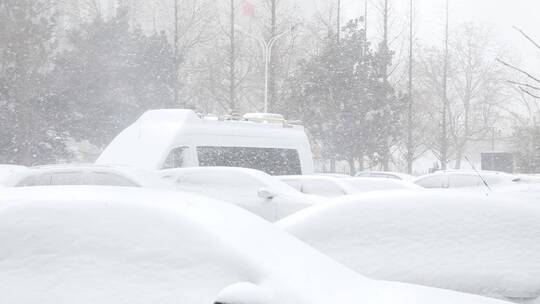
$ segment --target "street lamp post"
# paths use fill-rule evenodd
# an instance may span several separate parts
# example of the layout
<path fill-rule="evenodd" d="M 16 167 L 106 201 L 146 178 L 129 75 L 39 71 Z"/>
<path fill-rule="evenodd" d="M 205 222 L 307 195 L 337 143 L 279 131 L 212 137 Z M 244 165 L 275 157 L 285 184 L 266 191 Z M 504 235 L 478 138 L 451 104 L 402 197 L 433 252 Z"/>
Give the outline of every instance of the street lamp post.
<path fill-rule="evenodd" d="M 251 34 L 239 28 L 236 29 L 243 33 L 247 36 L 255 40 L 260 44 L 262 52 L 265 62 L 265 78 L 264 101 L 264 113 L 268 113 L 268 100 L 269 74 L 269 67 L 271 59 L 271 55 L 272 49 L 276 42 L 278 40 L 290 31 L 285 31 L 273 37 L 268 41 L 266 41 L 262 38 Z"/>

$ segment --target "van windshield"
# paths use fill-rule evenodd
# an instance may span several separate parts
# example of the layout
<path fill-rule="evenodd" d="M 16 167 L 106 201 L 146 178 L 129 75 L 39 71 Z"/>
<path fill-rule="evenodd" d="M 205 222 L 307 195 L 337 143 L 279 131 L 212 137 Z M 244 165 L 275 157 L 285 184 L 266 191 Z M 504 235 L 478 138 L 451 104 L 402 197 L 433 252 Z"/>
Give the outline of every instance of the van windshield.
<path fill-rule="evenodd" d="M 239 147 L 207 146 L 199 146 L 197 150 L 199 162 L 199 166 L 204 167 L 213 166 L 238 167 L 249 168 L 259 170 L 271 175 L 301 175 L 302 173 L 298 151 L 291 149 L 265 148 Z"/>

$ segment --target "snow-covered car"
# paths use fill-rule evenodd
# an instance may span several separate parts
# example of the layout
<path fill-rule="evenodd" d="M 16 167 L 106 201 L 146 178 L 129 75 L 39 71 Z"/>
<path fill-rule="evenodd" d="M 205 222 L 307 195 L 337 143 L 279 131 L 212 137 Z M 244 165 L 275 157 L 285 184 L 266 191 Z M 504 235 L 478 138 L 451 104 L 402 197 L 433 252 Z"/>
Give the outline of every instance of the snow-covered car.
<path fill-rule="evenodd" d="M 415 179 L 415 177 L 414 176 L 402 173 L 397 172 L 383 171 L 361 171 L 363 172 L 359 172 L 354 176 L 361 177 L 381 178 L 396 179 L 400 180 L 411 181 Z"/>
<path fill-rule="evenodd" d="M 299 175 L 297 176 L 278 176 L 279 179 L 302 193 L 321 196 L 329 198 L 374 191 L 391 190 L 402 189 L 421 190 L 422 188 L 412 183 L 400 180 L 394 179 L 368 178 L 357 177 L 339 178 L 328 176 L 306 175 Z"/>
<path fill-rule="evenodd" d="M 477 296 L 413 285 L 372 280 L 362 276 L 322 254 L 271 224 L 233 205 L 186 193 L 170 192 L 139 188 L 66 186 L 59 189 L 48 187 L 2 189 L 0 197 L 0 292 L 2 303 L 17 304 L 37 303 L 44 304 L 72 303 L 83 304 L 153 303 L 168 304 L 186 303 L 193 304 L 223 303 L 230 304 L 356 304 L 360 303 L 381 304 L 501 304 L 505 302 Z"/>
<path fill-rule="evenodd" d="M 125 187 L 165 187 L 165 183 L 156 175 L 141 170 L 124 167 L 103 166 L 93 165 L 69 165 L 53 165 L 33 167 L 16 172 L 5 179 L 1 184 L 6 187 L 22 187 L 45 186 L 80 185 L 122 186 Z"/>
<path fill-rule="evenodd" d="M 317 173 L 314 175 L 323 176 L 339 178 L 349 178 L 352 176 L 350 175 L 338 173 Z"/>
<path fill-rule="evenodd" d="M 261 171 L 252 169 L 232 167 L 194 167 L 192 168 L 185 168 L 165 170 L 160 171 L 161 177 L 174 185 L 175 189 L 197 193 L 236 204 L 272 222 L 312 205 L 326 202 L 325 198 L 304 194 L 275 178 Z"/>
<path fill-rule="evenodd" d="M 486 187 L 486 183 L 489 187 L 493 186 L 510 185 L 516 184 L 521 182 L 521 178 L 518 176 L 502 172 L 486 171 L 452 170 L 442 170 L 419 177 L 413 182 L 425 188 L 469 188 Z"/>
<path fill-rule="evenodd" d="M 363 275 L 377 279 L 405 282 L 449 289 L 520 302 L 540 303 L 540 211 L 540 205 L 514 199 L 493 197 L 471 193 L 460 193 L 441 190 L 381 193 L 344 197 L 326 205 L 316 206 L 279 221 L 277 225 L 317 249 Z"/>

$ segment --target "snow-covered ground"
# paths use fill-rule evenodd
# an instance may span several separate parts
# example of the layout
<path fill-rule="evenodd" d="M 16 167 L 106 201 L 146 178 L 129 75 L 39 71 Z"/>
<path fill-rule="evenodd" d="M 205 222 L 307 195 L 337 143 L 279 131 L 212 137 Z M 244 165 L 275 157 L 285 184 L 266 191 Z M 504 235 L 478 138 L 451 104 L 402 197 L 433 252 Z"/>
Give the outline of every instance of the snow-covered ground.
<path fill-rule="evenodd" d="M 0 185 L 10 178 L 13 175 L 17 173 L 22 172 L 27 170 L 27 167 L 22 166 L 10 165 L 0 165 Z"/>
<path fill-rule="evenodd" d="M 481 297 L 405 284 L 376 281 L 361 276 L 320 253 L 269 223 L 235 206 L 190 194 L 132 188 L 80 187 L 38 187 L 30 189 L 4 189 L 0 194 L 0 302 L 14 304 L 40 303 L 45 304 L 194 303 L 261 304 L 368 303 L 425 304 L 438 303 L 446 304 L 465 303 L 494 304 L 503 302 Z"/>
<path fill-rule="evenodd" d="M 507 195 L 486 195 L 445 190 L 389 193 L 375 193 L 339 199 L 332 204 L 317 206 L 300 212 L 280 221 L 278 225 L 309 244 L 362 274 L 372 278 L 407 282 L 456 290 L 522 302 L 540 303 L 540 205 L 525 199 L 512 199 Z"/>

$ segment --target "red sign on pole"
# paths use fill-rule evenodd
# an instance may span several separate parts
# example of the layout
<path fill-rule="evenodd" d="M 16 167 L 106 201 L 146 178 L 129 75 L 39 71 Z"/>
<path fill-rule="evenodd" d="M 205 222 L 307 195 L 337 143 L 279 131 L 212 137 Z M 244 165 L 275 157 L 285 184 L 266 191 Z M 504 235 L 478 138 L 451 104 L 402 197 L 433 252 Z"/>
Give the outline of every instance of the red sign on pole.
<path fill-rule="evenodd" d="M 255 15 L 255 5 L 247 1 L 245 1 L 242 6 L 242 11 L 244 16 L 250 17 L 254 17 Z"/>

